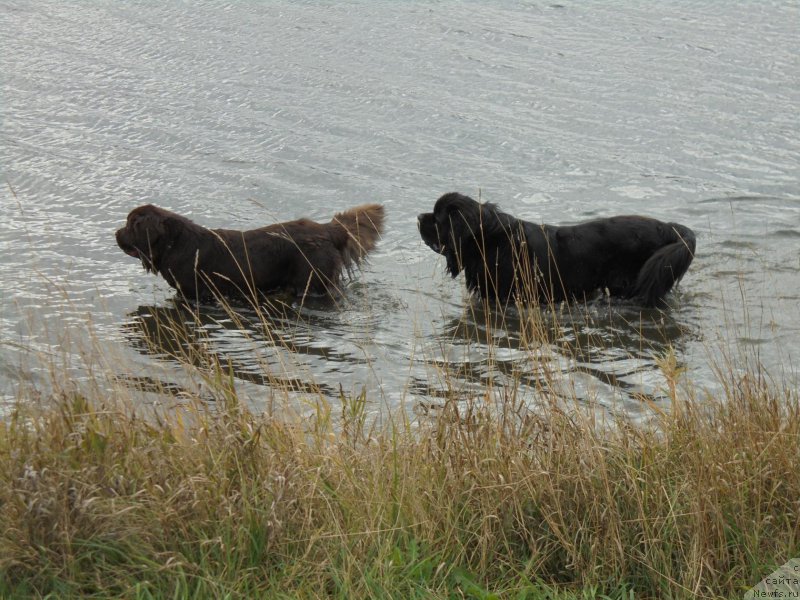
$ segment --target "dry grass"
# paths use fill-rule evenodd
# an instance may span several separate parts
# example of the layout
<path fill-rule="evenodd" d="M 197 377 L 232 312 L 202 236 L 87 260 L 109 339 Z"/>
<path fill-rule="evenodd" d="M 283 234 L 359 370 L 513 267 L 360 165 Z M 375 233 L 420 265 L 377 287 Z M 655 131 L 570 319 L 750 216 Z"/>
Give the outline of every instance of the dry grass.
<path fill-rule="evenodd" d="M 277 395 L 305 394 L 314 414 L 306 420 L 278 407 L 255 415 L 237 394 L 235 364 L 224 364 L 201 336 L 204 315 L 178 309 L 145 316 L 141 338 L 184 365 L 202 385 L 181 392 L 185 401 L 171 409 L 153 410 L 133 401 L 123 385 L 108 386 L 117 371 L 112 360 L 89 369 L 98 382 L 78 389 L 59 368 L 52 368 L 53 391 L 43 395 L 32 387 L 21 393 L 15 409 L 0 425 L 0 593 L 3 597 L 246 598 L 256 597 L 427 598 L 655 598 L 738 597 L 778 565 L 800 554 L 800 407 L 796 390 L 770 378 L 758 364 L 739 364 L 731 358 L 716 370 L 722 393 L 714 398 L 691 387 L 674 352 L 666 351 L 659 362 L 671 410 L 657 411 L 648 423 L 631 424 L 623 415 L 601 422 L 575 398 L 564 398 L 563 374 L 548 374 L 545 360 L 532 397 L 520 397 L 517 386 L 486 382 L 479 394 L 464 395 L 444 368 L 438 387 L 448 390 L 439 409 L 413 423 L 404 412 L 376 421 L 368 415 L 369 397 L 325 394 L 313 386 L 302 388 L 271 361 L 258 381 Z M 557 337 L 563 305 L 525 312 L 510 325 L 505 312 L 485 307 L 470 316 L 485 332 L 490 356 L 493 328 L 516 328 L 520 345 L 536 363 Z M 222 307 L 227 326 L 242 331 L 260 330 L 271 345 L 292 350 L 292 336 L 279 333 L 289 322 L 279 303 L 269 308 L 254 304 L 243 322 L 242 310 Z M 567 356 L 582 357 L 579 339 L 573 347 L 558 346 Z"/>
<path fill-rule="evenodd" d="M 536 413 L 510 388 L 487 386 L 483 398 L 461 398 L 455 388 L 437 412 L 413 425 L 401 414 L 378 425 L 367 416 L 368 398 L 344 396 L 332 402 L 310 391 L 317 414 L 307 421 L 248 412 L 237 395 L 230 368 L 202 350 L 202 343 L 177 343 L 175 355 L 196 368 L 215 407 L 196 397 L 171 411 L 149 412 L 120 394 L 78 392 L 63 377 L 52 395 L 42 399 L 29 389 L 0 427 L 0 590 L 2 597 L 124 597 L 128 598 L 263 597 L 575 598 L 584 597 L 739 597 L 776 566 L 800 554 L 800 409 L 796 392 L 771 379 L 758 365 L 728 365 L 717 373 L 725 393 L 719 397 L 698 396 L 684 380 L 677 358 L 668 352 L 660 362 L 672 408 L 644 425 L 632 425 L 622 417 L 600 425 L 591 413 L 569 409 L 542 390 Z M 536 318 L 520 336 L 538 350 L 546 334 Z M 178 325 L 163 323 L 158 335 L 177 336 Z"/>

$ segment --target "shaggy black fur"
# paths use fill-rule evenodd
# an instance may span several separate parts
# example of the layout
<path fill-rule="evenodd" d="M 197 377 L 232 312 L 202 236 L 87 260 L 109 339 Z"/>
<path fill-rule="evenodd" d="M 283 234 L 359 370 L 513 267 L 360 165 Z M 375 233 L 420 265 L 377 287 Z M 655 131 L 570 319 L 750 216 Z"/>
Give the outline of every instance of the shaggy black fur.
<path fill-rule="evenodd" d="M 686 272 L 694 256 L 696 240 L 692 230 L 682 225 L 640 216 L 615 216 L 567 226 L 536 224 L 516 218 L 499 210 L 495 204 L 478 202 L 460 193 L 448 193 L 437 199 L 433 212 L 420 214 L 418 220 L 421 237 L 432 249 L 446 257 L 448 270 L 454 278 L 463 270 L 468 290 L 490 300 L 506 303 L 510 301 L 556 302 L 567 299 L 586 300 L 599 291 L 607 291 L 612 296 L 631 300 L 648 307 L 663 304 L 664 297 Z"/>

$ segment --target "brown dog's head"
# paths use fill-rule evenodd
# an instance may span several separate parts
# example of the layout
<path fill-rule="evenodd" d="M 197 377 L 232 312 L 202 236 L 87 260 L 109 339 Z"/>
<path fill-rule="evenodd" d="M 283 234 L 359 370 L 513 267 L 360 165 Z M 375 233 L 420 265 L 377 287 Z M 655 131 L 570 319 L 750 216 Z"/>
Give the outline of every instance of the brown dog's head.
<path fill-rule="evenodd" d="M 167 210 L 148 204 L 136 208 L 130 212 L 127 218 L 126 225 L 116 232 L 116 241 L 120 248 L 127 254 L 141 260 L 142 264 L 147 271 L 158 273 L 161 261 L 172 245 L 175 238 L 180 219 L 177 215 Z"/>
<path fill-rule="evenodd" d="M 448 270 L 453 277 L 457 276 L 464 267 L 463 258 L 467 255 L 483 256 L 483 244 L 486 236 L 494 234 L 499 225 L 496 214 L 496 207 L 489 203 L 480 203 L 467 196 L 453 192 L 442 196 L 437 200 L 432 213 L 423 213 L 418 216 L 418 227 L 423 241 L 434 251 L 446 257 Z"/>

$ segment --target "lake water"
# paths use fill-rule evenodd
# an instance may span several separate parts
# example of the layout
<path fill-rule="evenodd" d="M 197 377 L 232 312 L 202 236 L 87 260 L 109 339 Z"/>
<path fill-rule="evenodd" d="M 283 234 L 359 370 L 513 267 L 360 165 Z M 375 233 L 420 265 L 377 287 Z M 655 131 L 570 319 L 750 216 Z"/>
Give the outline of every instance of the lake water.
<path fill-rule="evenodd" d="M 236 386 L 254 407 L 267 407 L 278 389 L 290 388 L 297 397 L 367 391 L 371 408 L 432 406 L 450 388 L 477 395 L 488 381 L 530 394 L 562 393 L 542 371 L 545 363 L 577 397 L 638 415 L 665 401 L 658 361 L 672 349 L 694 385 L 712 390 L 719 385 L 713 365 L 746 354 L 765 364 L 775 376 L 795 383 L 800 341 L 800 7 L 794 2 L 443 2 L 22 2 L 0 0 L 0 76 L 2 83 L 0 262 L 0 393 L 7 405 L 26 385 L 43 386 L 64 368 L 79 380 L 93 381 L 100 370 L 133 388 L 194 389 L 192 346 L 201 345 L 234 370 Z M 456 190 L 497 203 L 508 212 L 533 221 L 565 223 L 622 213 L 640 213 L 687 224 L 698 233 L 697 257 L 666 312 L 643 312 L 623 306 L 572 307 L 546 323 L 557 343 L 531 352 L 520 321 L 511 316 L 498 328 L 486 328 L 486 313 L 472 311 L 462 281 L 446 276 L 443 261 L 420 242 L 415 219 L 443 193 Z M 244 229 L 301 216 L 327 221 L 335 211 L 366 202 L 382 202 L 389 220 L 379 248 L 337 307 L 310 304 L 262 322 L 250 313 L 234 319 L 216 307 L 201 307 L 195 315 L 175 304 L 173 291 L 116 248 L 113 234 L 135 205 L 156 202 L 208 226 Z M 562 352 L 560 341 L 580 342 L 580 356 Z M 182 325 L 159 329 L 168 318 Z"/>

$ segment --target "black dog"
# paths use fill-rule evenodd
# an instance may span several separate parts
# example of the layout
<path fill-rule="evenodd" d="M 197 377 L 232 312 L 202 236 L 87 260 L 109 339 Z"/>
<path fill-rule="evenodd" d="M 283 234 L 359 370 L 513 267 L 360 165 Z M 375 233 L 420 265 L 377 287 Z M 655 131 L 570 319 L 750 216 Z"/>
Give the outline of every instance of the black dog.
<path fill-rule="evenodd" d="M 493 203 L 480 203 L 459 193 L 448 193 L 438 199 L 432 213 L 419 214 L 418 221 L 421 237 L 432 249 L 446 257 L 448 270 L 453 277 L 464 271 L 468 290 L 479 294 L 485 299 L 505 303 L 511 301 L 558 302 L 567 299 L 587 300 L 598 291 L 605 291 L 612 296 L 631 300 L 648 307 L 663 304 L 663 298 L 685 273 L 694 258 L 696 237 L 690 228 L 674 223 L 666 223 L 644 216 L 616 216 L 570 226 L 539 225 L 516 218 L 499 210 Z"/>
<path fill-rule="evenodd" d="M 176 213 L 151 205 L 140 206 L 129 213 L 125 226 L 116 232 L 116 240 L 122 250 L 141 261 L 146 270 L 162 275 L 169 284 L 189 299 L 206 299 L 220 296 L 253 298 L 260 293 L 285 292 L 297 295 L 331 295 L 337 291 L 342 273 L 358 265 L 376 244 L 383 227 L 384 213 L 382 205 L 372 204 L 356 207 L 335 215 L 328 224 L 302 219 L 245 231 L 205 228 Z"/>

